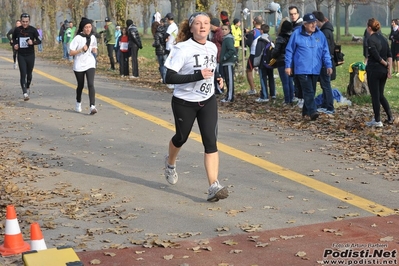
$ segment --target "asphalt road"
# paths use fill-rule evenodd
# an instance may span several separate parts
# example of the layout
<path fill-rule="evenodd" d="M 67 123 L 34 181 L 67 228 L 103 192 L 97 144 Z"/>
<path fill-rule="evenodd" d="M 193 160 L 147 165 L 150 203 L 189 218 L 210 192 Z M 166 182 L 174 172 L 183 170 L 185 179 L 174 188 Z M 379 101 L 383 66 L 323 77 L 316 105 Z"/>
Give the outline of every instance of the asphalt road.
<path fill-rule="evenodd" d="M 373 175 L 358 166 L 361 162 L 349 162 L 338 158 L 333 150 L 334 142 L 321 140 L 304 132 L 288 130 L 267 121 L 255 121 L 246 113 L 228 113 L 221 105 L 219 121 L 220 183 L 229 187 L 230 197 L 217 203 L 208 203 L 205 198 L 208 186 L 203 165 L 203 150 L 196 125 L 187 143 L 183 146 L 177 162 L 179 181 L 174 187 L 168 184 L 163 176 L 164 158 L 169 140 L 173 134 L 173 124 L 170 104 L 171 90 L 157 91 L 136 86 L 135 82 L 98 75 L 95 80 L 98 114 L 89 116 L 88 96 L 83 94 L 82 113 L 74 113 L 76 81 L 71 66 L 59 65 L 37 58 L 31 90 L 31 99 L 24 103 L 19 83 L 19 70 L 13 70 L 10 51 L 0 50 L 0 111 L 2 115 L 0 130 L 2 138 L 21 144 L 19 148 L 38 168 L 32 171 L 41 177 L 30 183 L 20 178 L 17 182 L 52 195 L 30 206 L 17 206 L 17 212 L 22 225 L 29 218 L 24 216 L 27 210 L 32 210 L 34 219 L 40 223 L 48 247 L 71 245 L 77 250 L 95 250 L 107 247 L 128 246 L 136 242 L 153 238 L 165 240 L 199 239 L 239 233 L 252 229 L 257 230 L 281 229 L 346 219 L 392 214 L 398 207 L 398 185 Z M 23 226 L 24 237 L 29 238 L 28 228 Z M 49 220 L 54 226 L 48 226 Z"/>

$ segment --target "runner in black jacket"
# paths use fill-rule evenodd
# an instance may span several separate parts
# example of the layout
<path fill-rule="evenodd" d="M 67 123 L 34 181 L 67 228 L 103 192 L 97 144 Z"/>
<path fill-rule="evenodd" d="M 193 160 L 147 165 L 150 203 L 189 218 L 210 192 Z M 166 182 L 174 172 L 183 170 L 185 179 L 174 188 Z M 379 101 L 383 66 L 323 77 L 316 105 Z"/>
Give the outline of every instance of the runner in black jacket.
<path fill-rule="evenodd" d="M 17 28 L 22 25 L 20 20 L 17 20 L 15 24 L 15 27 L 9 30 L 7 34 L 7 37 L 9 41 L 13 51 L 13 55 L 14 69 L 17 69 L 17 65 L 18 67 L 16 60 L 17 52 L 13 47 L 13 41 L 12 36 L 16 28 Z"/>
<path fill-rule="evenodd" d="M 35 58 L 35 54 L 34 45 L 37 45 L 41 43 L 38 33 L 37 29 L 29 25 L 30 21 L 30 16 L 26 13 L 21 14 L 21 20 L 22 26 L 16 28 L 12 36 L 13 40 L 13 48 L 18 51 L 18 61 L 20 72 L 20 82 L 23 93 L 24 99 L 25 101 L 29 100 L 29 89 L 32 79 L 32 74 L 34 66 Z"/>

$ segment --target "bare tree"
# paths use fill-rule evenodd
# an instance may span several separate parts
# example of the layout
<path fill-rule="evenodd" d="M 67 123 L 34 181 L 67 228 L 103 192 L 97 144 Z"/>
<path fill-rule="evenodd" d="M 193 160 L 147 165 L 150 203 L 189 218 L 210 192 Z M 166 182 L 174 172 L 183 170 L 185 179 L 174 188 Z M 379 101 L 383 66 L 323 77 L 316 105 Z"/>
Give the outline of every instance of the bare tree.
<path fill-rule="evenodd" d="M 325 1 L 323 0 L 315 0 L 315 1 L 316 10 L 320 10 L 318 11 L 322 10 L 319 8 L 321 8 L 321 4 Z"/>
<path fill-rule="evenodd" d="M 333 0 L 328 0 L 326 1 L 328 13 L 327 15 L 328 19 L 332 22 L 334 21 L 334 17 L 333 14 L 334 16 L 335 6 L 335 1 Z"/>
<path fill-rule="evenodd" d="M 340 0 L 335 0 L 335 21 L 336 23 L 335 27 L 336 35 L 335 40 L 338 44 L 340 41 Z"/>

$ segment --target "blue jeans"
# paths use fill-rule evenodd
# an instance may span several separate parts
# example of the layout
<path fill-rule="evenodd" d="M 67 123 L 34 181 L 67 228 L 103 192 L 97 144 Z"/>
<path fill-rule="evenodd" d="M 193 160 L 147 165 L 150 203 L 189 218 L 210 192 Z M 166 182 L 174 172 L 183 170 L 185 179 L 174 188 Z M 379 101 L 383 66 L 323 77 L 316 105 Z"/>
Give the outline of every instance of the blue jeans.
<path fill-rule="evenodd" d="M 315 98 L 316 87 L 319 76 L 320 75 L 313 75 L 299 74 L 301 75 L 296 75 L 296 77 L 301 87 L 304 101 L 304 103 L 302 111 L 302 116 L 308 115 L 309 116 L 317 112 L 316 106 L 314 98 Z"/>
<path fill-rule="evenodd" d="M 68 59 L 69 57 L 68 52 L 68 48 L 67 43 L 63 42 L 62 45 L 63 43 L 63 59 Z"/>
<path fill-rule="evenodd" d="M 269 85 L 270 95 L 271 97 L 275 97 L 276 96 L 275 89 L 275 83 L 273 69 L 271 68 L 264 68 L 260 67 L 259 70 L 260 82 L 261 86 L 260 97 L 262 99 L 268 99 L 267 86 L 269 80 Z"/>
<path fill-rule="evenodd" d="M 323 66 L 319 77 L 320 85 L 323 91 L 323 102 L 321 107 L 324 108 L 325 108 L 330 111 L 332 111 L 334 110 L 334 106 L 333 101 L 334 101 L 332 91 L 330 79 L 330 77 L 327 73 L 327 69 L 324 67 Z"/>
<path fill-rule="evenodd" d="M 167 56 L 168 55 L 157 55 L 157 58 L 159 66 L 159 70 L 163 83 L 165 83 L 166 69 L 166 67 L 164 66 Z"/>
<path fill-rule="evenodd" d="M 293 98 L 295 89 L 292 76 L 288 76 L 285 72 L 285 66 L 280 66 L 282 67 L 278 67 L 278 70 L 283 89 L 284 95 L 284 103 L 292 103 Z"/>

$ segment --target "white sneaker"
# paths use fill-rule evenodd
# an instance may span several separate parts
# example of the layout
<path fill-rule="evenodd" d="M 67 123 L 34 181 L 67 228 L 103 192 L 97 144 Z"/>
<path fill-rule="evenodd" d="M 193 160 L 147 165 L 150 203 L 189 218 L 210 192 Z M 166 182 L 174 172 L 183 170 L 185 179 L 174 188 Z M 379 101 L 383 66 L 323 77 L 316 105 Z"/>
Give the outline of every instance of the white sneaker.
<path fill-rule="evenodd" d="M 128 77 L 131 79 L 135 79 L 139 77 L 135 76 L 132 75 Z"/>
<path fill-rule="evenodd" d="M 293 97 L 292 100 L 292 102 L 298 102 L 299 99 L 297 97 Z"/>
<path fill-rule="evenodd" d="M 166 155 L 165 158 L 165 177 L 168 182 L 172 185 L 174 185 L 177 183 L 178 179 L 178 175 L 176 171 L 176 166 L 170 166 L 168 163 L 168 155 Z"/>
<path fill-rule="evenodd" d="M 18 64 L 16 63 L 14 63 L 13 67 L 14 69 L 18 69 Z"/>
<path fill-rule="evenodd" d="M 167 87 L 170 89 L 174 89 L 174 85 L 172 84 L 167 84 Z"/>
<path fill-rule="evenodd" d="M 75 110 L 75 111 L 80 113 L 81 111 L 82 113 L 81 103 L 77 102 L 76 101 Z"/>
<path fill-rule="evenodd" d="M 369 122 L 366 122 L 365 124 L 370 127 L 374 127 L 372 126 L 379 128 L 383 127 L 383 123 L 381 121 L 377 122 L 376 122 L 374 118 Z"/>
<path fill-rule="evenodd" d="M 24 97 L 24 101 L 28 101 L 29 99 L 29 94 L 28 93 L 24 93 L 23 96 Z"/>
<path fill-rule="evenodd" d="M 269 99 L 265 99 L 259 98 L 254 101 L 258 103 L 269 102 Z"/>
<path fill-rule="evenodd" d="M 220 185 L 219 181 L 215 181 L 215 182 L 211 184 L 211 185 L 208 189 L 208 194 L 207 201 L 214 202 L 216 202 L 220 200 L 220 199 L 224 199 L 228 197 L 228 190 L 227 188 Z"/>
<path fill-rule="evenodd" d="M 93 115 L 97 113 L 97 109 L 96 109 L 95 105 L 91 105 L 90 108 L 90 115 Z"/>
<path fill-rule="evenodd" d="M 318 107 L 317 112 L 322 113 L 324 113 L 328 110 L 325 108 L 319 108 Z"/>
<path fill-rule="evenodd" d="M 226 103 L 231 103 L 232 101 L 231 100 L 223 99 L 219 102 Z"/>
<path fill-rule="evenodd" d="M 249 95 L 255 95 L 256 94 L 256 90 L 255 89 L 251 89 L 246 93 Z"/>
<path fill-rule="evenodd" d="M 299 99 L 297 105 L 299 108 L 303 108 L 304 103 L 304 99 Z"/>

